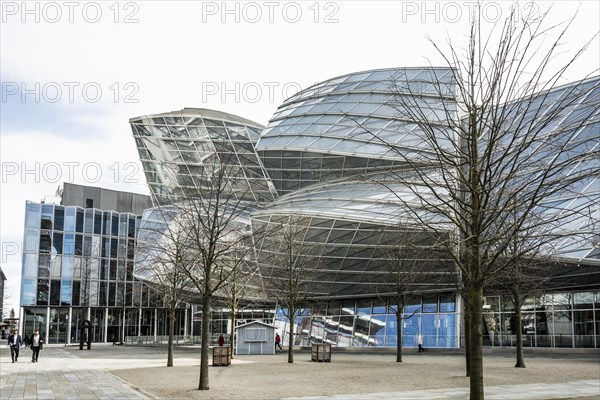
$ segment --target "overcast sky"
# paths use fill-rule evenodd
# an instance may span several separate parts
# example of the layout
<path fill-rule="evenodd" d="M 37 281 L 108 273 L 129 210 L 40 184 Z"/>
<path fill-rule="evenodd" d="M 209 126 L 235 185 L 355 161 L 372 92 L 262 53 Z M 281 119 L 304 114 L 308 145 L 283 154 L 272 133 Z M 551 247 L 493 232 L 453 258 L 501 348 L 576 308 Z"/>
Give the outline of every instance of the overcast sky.
<path fill-rule="evenodd" d="M 192 107 L 210 108 L 236 114 L 265 125 L 281 102 L 298 91 L 320 81 L 351 72 L 378 68 L 443 65 L 428 38 L 441 45 L 449 38 L 461 44 L 468 33 L 469 13 L 475 5 L 470 1 L 423 2 L 393 1 L 265 1 L 249 2 L 223 1 L 41 2 L 2 1 L 0 43 L 2 93 L 0 119 L 2 176 L 1 189 L 1 220 L 2 266 L 11 298 L 6 303 L 18 313 L 25 200 L 39 201 L 65 181 L 147 194 L 148 190 L 128 123 L 128 118 Z M 559 22 L 578 14 L 562 50 L 567 52 L 583 44 L 599 31 L 599 1 L 559 2 L 554 3 L 549 20 Z M 599 45 L 597 36 L 586 54 L 567 74 L 565 83 L 576 80 L 599 68 Z M 497 26 L 508 14 L 508 2 L 484 2 L 483 9 L 487 27 Z M 537 3 L 533 6 L 519 2 L 519 12 L 542 12 L 549 4 Z"/>

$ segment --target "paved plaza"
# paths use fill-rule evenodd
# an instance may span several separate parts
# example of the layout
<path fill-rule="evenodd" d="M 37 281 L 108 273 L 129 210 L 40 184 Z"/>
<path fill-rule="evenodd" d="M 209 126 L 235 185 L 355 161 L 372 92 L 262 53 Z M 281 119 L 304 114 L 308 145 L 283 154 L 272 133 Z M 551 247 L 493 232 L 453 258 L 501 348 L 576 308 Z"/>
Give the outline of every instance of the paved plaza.
<path fill-rule="evenodd" d="M 393 362 L 393 353 L 379 354 L 345 352 L 333 355 L 332 363 L 310 363 L 308 353 L 297 352 L 294 365 L 287 364 L 285 352 L 271 356 L 237 356 L 230 367 L 210 367 L 211 391 L 196 391 L 199 368 L 199 349 L 176 349 L 174 368 L 165 368 L 166 348 L 148 348 L 94 344 L 91 351 L 79 351 L 77 347 L 47 346 L 42 350 L 38 363 L 31 363 L 31 351 L 23 347 L 18 363 L 11 363 L 9 349 L 4 345 L 0 351 L 0 399 L 157 399 L 180 398 L 219 399 L 327 399 L 383 400 L 400 399 L 468 399 L 467 378 L 452 375 L 458 387 L 435 388 L 440 384 L 426 374 L 460 361 L 459 354 L 431 352 L 423 357 L 414 355 L 408 349 L 405 363 L 401 366 Z M 525 360 L 533 366 L 518 374 L 535 380 L 536 368 L 547 369 L 547 375 L 557 374 L 556 381 L 518 384 L 486 385 L 486 399 L 548 399 L 565 398 L 600 399 L 600 353 L 578 351 L 575 355 L 562 353 L 537 355 Z M 512 362 L 509 352 L 485 356 L 491 366 Z M 415 391 L 415 376 L 408 379 L 414 384 L 402 383 L 402 377 L 409 377 L 409 371 L 422 375 L 427 383 Z M 382 371 L 393 371 L 395 379 L 390 379 L 376 369 L 383 365 Z M 259 391 L 249 377 L 261 379 L 264 383 Z M 300 385 L 295 386 L 285 379 L 295 376 Z M 508 376 L 504 379 L 512 381 L 514 371 L 506 369 Z M 370 378 L 370 371 L 375 369 L 379 380 Z M 389 383 L 383 386 L 382 381 L 397 381 L 396 385 Z M 399 390 L 375 390 L 379 388 L 388 389 L 394 387 Z M 293 374 L 286 376 L 286 370 Z"/>

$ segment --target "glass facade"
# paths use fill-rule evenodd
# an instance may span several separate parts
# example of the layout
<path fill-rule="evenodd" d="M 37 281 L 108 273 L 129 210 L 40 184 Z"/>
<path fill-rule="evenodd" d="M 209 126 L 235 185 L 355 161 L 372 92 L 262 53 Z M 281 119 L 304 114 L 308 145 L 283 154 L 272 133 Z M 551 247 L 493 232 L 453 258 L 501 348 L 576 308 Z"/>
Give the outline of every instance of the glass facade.
<path fill-rule="evenodd" d="M 398 320 L 393 310 L 381 299 L 362 298 L 326 302 L 309 308 L 304 308 L 298 311 L 295 318 L 294 337 L 294 344 L 300 346 L 309 346 L 314 343 L 325 343 L 340 347 L 396 347 L 398 342 L 397 328 Z M 432 295 L 425 297 L 418 297 L 409 302 L 400 321 L 403 347 L 416 347 L 417 334 L 421 332 L 425 347 L 436 348 L 457 348 L 459 343 L 454 296 L 442 296 Z M 289 342 L 289 320 L 284 316 L 288 313 L 278 308 L 275 324 L 285 343 Z"/>
<path fill-rule="evenodd" d="M 119 339 L 125 325 L 125 335 L 137 335 L 141 328 L 138 315 L 148 308 L 153 312 L 161 302 L 156 292 L 133 276 L 134 250 L 137 232 L 141 217 L 133 214 L 52 204 L 42 204 L 26 202 L 26 211 L 22 270 L 21 303 L 24 313 L 22 332 L 29 336 L 36 328 L 47 337 L 48 343 L 62 343 L 79 342 L 79 322 L 88 319 L 92 322 L 92 340 L 98 342 L 110 341 L 113 337 Z"/>
<path fill-rule="evenodd" d="M 276 197 L 276 192 L 267 176 L 261 161 L 257 155 L 255 146 L 263 126 L 254 122 L 229 114 L 211 110 L 199 109 L 185 109 L 175 112 L 130 119 L 130 123 L 144 170 L 154 201 L 159 204 L 168 204 L 190 197 L 188 193 L 197 191 L 210 186 L 211 175 L 214 171 L 213 167 L 216 159 L 227 165 L 230 188 L 240 199 L 255 202 L 271 201 Z"/>
<path fill-rule="evenodd" d="M 523 343 L 525 347 L 557 347 L 600 348 L 600 292 L 569 292 L 540 295 L 527 299 L 522 309 L 522 325 Z M 484 311 L 484 345 L 512 347 L 516 346 L 516 330 L 514 307 L 508 299 L 496 296 L 492 297 L 488 296 L 485 300 Z"/>
<path fill-rule="evenodd" d="M 452 224 L 431 210 L 447 206 L 444 189 L 419 188 L 417 197 L 415 187 L 425 175 L 434 188 L 441 175 L 427 170 L 407 172 L 408 159 L 426 164 L 435 161 L 424 132 L 400 104 L 412 104 L 424 112 L 423 117 L 444 139 L 449 151 L 456 149 L 454 139 L 445 126 L 459 122 L 461 106 L 457 101 L 453 71 L 447 68 L 393 68 L 352 73 L 316 84 L 284 101 L 265 127 L 245 119 L 217 111 L 188 108 L 175 112 L 132 118 L 130 122 L 144 170 L 157 205 L 177 204 L 185 190 L 201 192 L 210 176 L 207 161 L 216 156 L 239 169 L 230 179 L 230 190 L 253 207 L 238 219 L 255 232 L 278 228 L 291 218 L 305 229 L 301 241 L 310 244 L 321 276 L 312 288 L 313 298 L 328 302 L 324 309 L 315 306 L 299 315 L 300 342 L 321 340 L 345 346 L 394 346 L 395 317 L 373 299 L 368 307 L 360 299 L 376 297 L 382 287 L 390 286 L 388 252 L 394 247 L 399 231 L 423 232 L 423 220 L 441 227 L 440 232 L 452 233 Z M 535 329 L 535 346 L 591 346 L 597 332 L 597 308 L 570 309 L 559 294 L 600 287 L 596 221 L 600 220 L 600 187 L 596 173 L 575 182 L 564 190 L 557 190 L 534 213 L 561 213 L 561 241 L 554 248 L 566 265 L 556 280 L 550 313 L 534 300 L 523 313 L 529 330 Z M 570 165 L 555 174 L 568 180 L 579 170 L 599 169 L 600 162 L 588 156 L 598 151 L 599 142 L 591 140 L 600 130 L 600 79 L 595 77 L 534 96 L 532 109 L 550 116 L 547 135 L 516 157 L 529 157 L 542 163 L 553 159 L 557 145 L 576 155 Z M 449 260 L 426 253 L 428 277 L 419 282 L 422 296 L 418 302 L 419 312 L 402 323 L 407 347 L 417 329 L 429 329 L 424 334 L 426 347 L 457 347 L 459 309 L 454 303 L 454 282 L 448 271 Z M 277 273 L 271 260 L 278 252 L 269 238 L 256 235 L 254 258 L 248 262 L 257 270 L 257 301 L 272 299 L 268 283 Z M 497 311 L 486 312 L 489 345 L 507 342 L 511 325 L 511 312 L 505 300 L 498 298 Z M 513 122 L 536 119 L 536 115 L 526 111 L 507 119 L 505 129 L 517 132 L 529 124 Z M 156 224 L 156 214 L 146 212 L 141 226 Z M 391 171 L 404 174 L 403 184 L 386 179 Z M 526 171 L 521 179 L 535 179 L 534 171 Z M 519 110 L 520 101 L 506 106 Z M 29 282 L 35 293 L 37 281 Z M 136 264 L 135 275 L 143 274 Z"/>

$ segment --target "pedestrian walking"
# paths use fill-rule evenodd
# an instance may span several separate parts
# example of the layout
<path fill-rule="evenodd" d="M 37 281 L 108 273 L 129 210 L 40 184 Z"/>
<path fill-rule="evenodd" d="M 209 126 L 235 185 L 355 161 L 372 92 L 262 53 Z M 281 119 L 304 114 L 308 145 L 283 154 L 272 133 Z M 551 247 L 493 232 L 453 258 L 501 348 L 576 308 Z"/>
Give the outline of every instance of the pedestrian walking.
<path fill-rule="evenodd" d="M 278 346 L 279 348 L 279 349 L 283 351 L 283 349 L 281 345 L 281 338 L 279 334 L 276 334 L 275 341 L 275 349 L 276 351 Z"/>
<path fill-rule="evenodd" d="M 422 348 L 423 340 L 421 333 L 420 332 L 417 336 L 418 352 L 420 353 L 425 351 L 423 347 Z"/>
<path fill-rule="evenodd" d="M 17 362 L 19 356 L 19 352 L 20 348 L 23 344 L 21 336 L 20 337 L 19 332 L 16 328 L 8 338 L 8 344 L 10 348 L 11 352 L 11 355 L 12 363 Z"/>
<path fill-rule="evenodd" d="M 32 351 L 32 362 L 38 362 L 38 359 L 40 350 L 42 350 L 43 346 L 43 340 L 40 336 L 39 334 L 39 330 L 35 330 L 34 334 L 32 336 L 29 341 Z"/>

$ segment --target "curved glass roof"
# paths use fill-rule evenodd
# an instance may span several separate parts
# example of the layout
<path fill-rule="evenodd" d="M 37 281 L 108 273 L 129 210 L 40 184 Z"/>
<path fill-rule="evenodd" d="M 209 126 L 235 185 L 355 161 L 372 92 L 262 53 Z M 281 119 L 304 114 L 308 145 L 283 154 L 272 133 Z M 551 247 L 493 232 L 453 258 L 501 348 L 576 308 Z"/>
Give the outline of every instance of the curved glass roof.
<path fill-rule="evenodd" d="M 331 218 L 376 223 L 387 226 L 396 226 L 403 224 L 416 226 L 421 224 L 414 217 L 414 210 L 423 209 L 417 213 L 422 221 L 443 223 L 440 217 L 426 211 L 424 201 L 431 203 L 436 202 L 437 198 L 443 197 L 441 188 L 437 191 L 435 197 L 428 188 L 422 187 L 419 198 L 414 192 L 415 188 L 409 188 L 404 184 L 393 182 L 387 182 L 384 175 L 378 174 L 367 179 L 355 177 L 347 178 L 314 185 L 283 196 L 263 209 L 253 213 L 253 218 L 260 218 L 264 215 L 293 214 L 319 216 L 325 218 Z M 413 211 L 403 211 L 409 206 Z"/>
<path fill-rule="evenodd" d="M 558 187 L 547 189 L 551 195 L 533 211 L 542 218 L 551 216 L 553 226 L 540 227 L 537 231 L 558 237 L 548 249 L 553 254 L 579 261 L 590 259 L 600 260 L 600 251 L 598 247 L 600 212 L 600 180 L 598 174 L 600 170 L 600 140 L 600 77 L 594 77 L 535 94 L 530 97 L 504 105 L 506 113 L 512 117 L 506 120 L 506 129 L 516 132 L 513 137 L 535 138 L 524 152 L 515 156 L 529 159 L 528 164 L 534 166 L 528 171 L 522 171 L 518 185 L 525 187 L 532 184 L 534 189 L 537 181 L 545 174 L 544 179 L 552 179 Z M 520 149 L 514 143 L 506 143 L 511 146 Z M 509 148 L 502 151 L 510 152 Z"/>
<path fill-rule="evenodd" d="M 278 109 L 261 135 L 257 150 L 262 151 L 278 149 L 321 152 L 393 159 L 399 156 L 382 141 L 409 149 L 428 150 L 423 145 L 418 126 L 402 117 L 402 112 L 398 105 L 398 94 L 403 92 L 402 87 L 409 88 L 411 92 L 419 95 L 421 108 L 427 111 L 427 118 L 434 124 L 443 122 L 448 116 L 441 103 L 443 97 L 451 97 L 453 92 L 452 71 L 447 68 L 395 68 L 354 73 L 335 78 L 318 84 L 300 92 L 285 101 Z"/>
<path fill-rule="evenodd" d="M 431 151 L 419 126 L 407 119 L 400 105 L 398 93 L 409 92 L 418 95 L 410 98 L 409 104 L 415 99 L 433 125 L 440 125 L 437 129 L 444 130 L 444 122 L 454 113 L 452 71 L 447 68 L 393 68 L 354 73 L 331 79 L 313 86 L 286 100 L 279 108 L 261 135 L 257 149 L 279 193 L 283 194 L 321 181 L 398 165 L 404 162 L 404 157 L 415 158 Z M 330 168 L 332 173 L 322 174 Z M 292 163 L 297 159 L 298 165 Z"/>

